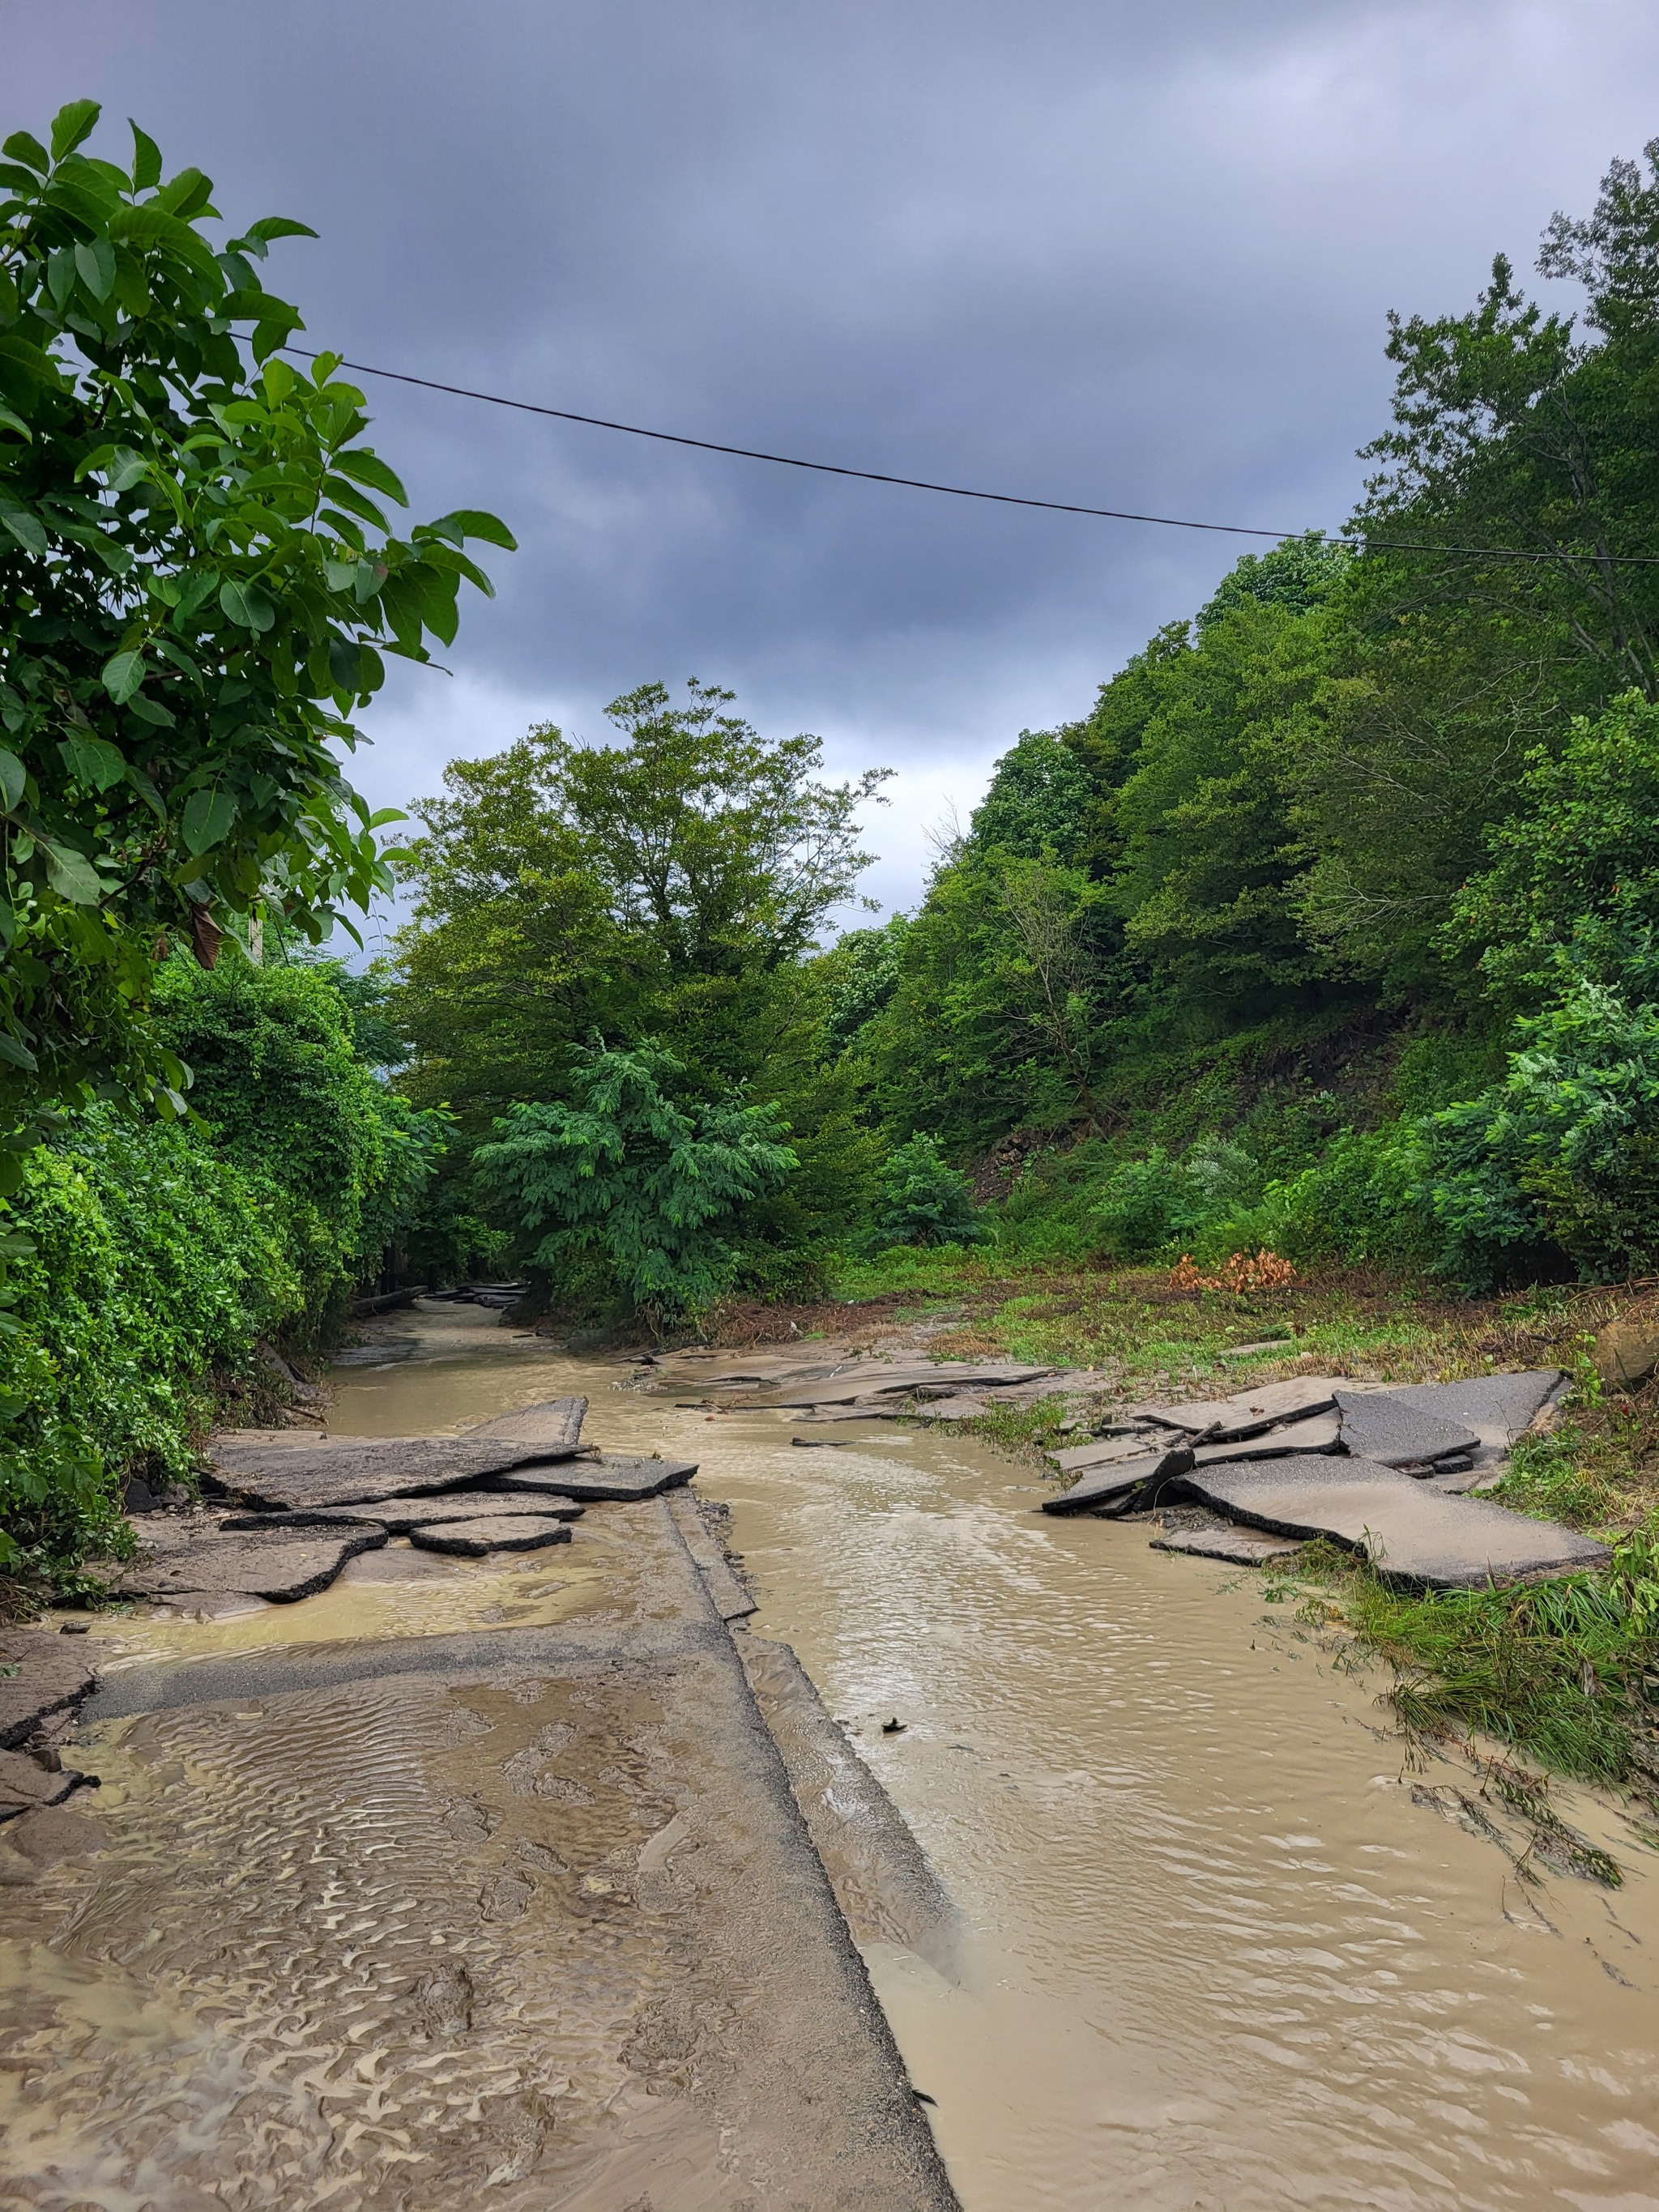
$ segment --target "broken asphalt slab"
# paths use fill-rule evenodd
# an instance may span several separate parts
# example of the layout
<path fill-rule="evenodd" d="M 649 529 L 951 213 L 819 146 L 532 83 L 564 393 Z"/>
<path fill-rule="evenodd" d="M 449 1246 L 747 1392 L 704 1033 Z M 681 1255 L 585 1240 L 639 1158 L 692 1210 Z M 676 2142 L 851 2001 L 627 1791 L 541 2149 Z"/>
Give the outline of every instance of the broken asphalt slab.
<path fill-rule="evenodd" d="M 1531 1519 L 1484 1500 L 1452 1497 L 1395 1469 L 1364 1460 L 1300 1457 L 1273 1462 L 1195 1468 L 1182 1479 L 1182 1491 L 1234 1520 L 1272 1533 L 1305 1540 L 1324 1536 L 1368 1558 L 1383 1579 L 1413 1589 L 1457 1589 L 1573 1572 L 1604 1566 L 1611 1556 L 1607 1547 L 1557 1524 Z"/>
<path fill-rule="evenodd" d="M 1256 1566 L 1293 1556 L 1301 1547 L 1297 1540 L 1217 1520 L 1210 1525 L 1170 1528 L 1152 1540 L 1151 1548 L 1173 1553 L 1186 1554 L 1235 1565 Z"/>
<path fill-rule="evenodd" d="M 11 1750 L 23 1744 L 45 1723 L 73 1711 L 93 1687 L 96 1669 L 88 1662 L 81 1638 L 62 1640 L 46 1629 L 25 1629 L 9 1632 L 0 1641 L 0 1747 Z"/>
<path fill-rule="evenodd" d="M 1174 1443 L 1085 1471 L 1080 1480 L 1065 1492 L 1042 1500 L 1042 1511 L 1057 1516 L 1097 1513 L 1116 1514 L 1138 1503 L 1143 1493 L 1149 1504 L 1166 1481 L 1186 1474 L 1194 1462 L 1191 1449 L 1184 1443 Z"/>
<path fill-rule="evenodd" d="M 586 1396 L 569 1396 L 533 1404 L 484 1422 L 465 1431 L 467 1441 L 503 1441 L 532 1443 L 559 1449 L 574 1449 L 580 1443 L 581 1427 L 590 1403 Z"/>
<path fill-rule="evenodd" d="M 575 1445 L 553 1446 L 504 1440 L 478 1442 L 463 1438 L 409 1437 L 319 1442 L 307 1445 L 240 1441 L 223 1434 L 211 1441 L 213 1474 L 222 1490 L 247 1506 L 286 1510 L 375 1503 L 389 1498 L 460 1488 L 530 1464 L 570 1457 Z"/>
<path fill-rule="evenodd" d="M 578 1502 L 635 1502 L 687 1483 L 697 1472 L 697 1463 L 605 1454 L 595 1459 L 567 1462 L 544 1474 L 519 1468 L 492 1479 L 487 1489 L 518 1495 L 555 1487 L 559 1496 Z"/>
<path fill-rule="evenodd" d="M 15 1750 L 0 1750 L 0 1823 L 41 1808 L 59 1804 L 89 1780 L 87 1776 L 60 1763 L 52 1766 L 27 1753 Z"/>
<path fill-rule="evenodd" d="M 429 1526 L 489 1516 L 534 1516 L 570 1521 L 581 1517 L 586 1508 L 563 1495 L 550 1492 L 501 1492 L 480 1490 L 380 1501 L 371 1505 L 308 1509 L 227 1517 L 218 1524 L 222 1533 L 236 1533 L 274 1528 L 324 1528 L 366 1524 L 380 1526 L 393 1535 L 406 1534 L 416 1525 Z"/>
<path fill-rule="evenodd" d="M 1287 1419 L 1327 1413 L 1334 1409 L 1339 1383 L 1332 1377 L 1307 1376 L 1266 1384 L 1212 1401 L 1142 1404 L 1126 1408 L 1122 1419 L 1178 1429 L 1194 1437 L 1201 1433 L 1218 1440 L 1248 1437 Z"/>
<path fill-rule="evenodd" d="M 1459 1424 L 1440 1410 L 1391 1391 L 1353 1393 L 1340 1389 L 1336 1394 L 1343 1445 L 1352 1455 L 1396 1468 L 1431 1464 L 1473 1452 L 1482 1441 L 1477 1432 Z"/>
<path fill-rule="evenodd" d="M 243 1595 L 283 1602 L 295 1601 L 327 1589 L 350 1558 L 386 1544 L 388 1533 L 379 1524 L 361 1523 L 327 1530 L 286 1528 L 197 1534 L 131 1564 L 115 1583 L 116 1596 L 169 1601 L 193 1595 Z"/>
<path fill-rule="evenodd" d="M 409 1528 L 410 1542 L 419 1548 L 464 1557 L 482 1557 L 494 1552 L 524 1552 L 572 1540 L 568 1522 L 548 1517 L 506 1513 L 489 1516 L 437 1523 L 418 1523 Z"/>
<path fill-rule="evenodd" d="M 93 1962 L 112 2005 L 164 1990 L 173 2014 L 219 2004 L 228 1950 L 270 2033 L 252 2050 L 186 2036 L 153 2053 L 112 2044 L 108 2094 L 92 2120 L 99 2160 L 150 2160 L 155 2201 L 170 2203 L 177 2119 L 161 2142 L 155 2115 L 210 2100 L 220 2171 L 263 2177 L 276 2133 L 283 2154 L 343 2177 L 344 2202 L 468 2204 L 489 2169 L 492 2114 L 513 2112 L 513 2067 L 539 2081 L 553 2055 L 575 2087 L 559 2099 L 556 2143 L 545 2170 L 501 2192 L 514 2203 L 811 2203 L 859 2212 L 945 2212 L 957 2203 L 779 1751 L 677 1522 L 678 1497 L 614 1509 L 611 1562 L 585 1607 L 556 1624 L 240 1651 L 114 1670 L 88 1718 L 133 1717 L 124 1745 L 198 1748 L 205 1774 L 234 1773 L 240 1787 L 209 1789 L 220 1849 L 169 1853 L 154 1939 L 137 1962 Z M 99 1792 L 80 1893 L 91 1913 L 119 1912 L 176 1811 Z M 529 2017 L 499 2000 L 477 2034 L 410 2038 L 408 1988 L 434 1946 L 465 1963 L 483 1993 L 533 1991 Z M 317 1793 L 335 1774 L 388 1810 L 372 1850 L 318 1852 Z M 341 2009 L 332 1984 L 344 1923 L 368 2008 Z M 315 2069 L 341 2092 L 322 2101 L 283 2055 L 302 2030 Z M 70 2127 L 69 2082 L 40 2082 L 40 2122 Z M 426 2122 L 434 2063 L 447 2087 L 449 2135 Z M 412 2196 L 404 2129 L 433 2150 Z M 386 1846 L 416 1870 L 417 1886 L 387 1888 Z M 294 1874 L 277 1908 L 260 1876 L 268 1866 Z M 386 2061 L 357 2073 L 366 2027 Z M 56 1998 L 42 1990 L 39 2026 L 52 2029 Z M 281 1946 L 258 1941 L 280 1909 Z"/>

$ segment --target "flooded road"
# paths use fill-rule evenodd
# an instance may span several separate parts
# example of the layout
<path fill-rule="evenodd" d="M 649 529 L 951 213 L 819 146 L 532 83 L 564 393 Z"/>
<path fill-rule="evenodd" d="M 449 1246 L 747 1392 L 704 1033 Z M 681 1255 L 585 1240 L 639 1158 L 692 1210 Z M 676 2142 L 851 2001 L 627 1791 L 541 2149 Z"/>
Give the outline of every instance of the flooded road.
<path fill-rule="evenodd" d="M 331 1427 L 384 1434 L 452 1426 L 562 1391 L 590 1393 L 589 1435 L 700 1457 L 699 1491 L 723 1502 L 763 1605 L 752 1628 L 789 1642 L 914 1828 L 964 1915 L 960 1979 L 952 1984 L 909 1953 L 874 1948 L 869 1964 L 967 2212 L 1334 2207 L 1570 2207 L 1613 2212 L 1659 2206 L 1659 1859 L 1612 1812 L 1561 1790 L 1559 1808 L 1620 1859 L 1627 1881 L 1616 1893 L 1562 1877 L 1529 1889 L 1492 1842 L 1440 1818 L 1411 1786 L 1468 1781 L 1461 1762 L 1413 1777 L 1375 1707 L 1378 1682 L 1351 1678 L 1268 1613 L 1261 1578 L 1150 1551 L 1144 1527 L 1036 1516 L 1039 1484 L 976 1442 L 885 1425 L 799 1431 L 784 1413 L 706 1414 L 623 1387 L 625 1370 L 556 1358 L 466 1308 L 421 1319 L 417 1361 L 342 1374 Z M 838 1449 L 793 1449 L 793 1433 L 833 1439 Z"/>

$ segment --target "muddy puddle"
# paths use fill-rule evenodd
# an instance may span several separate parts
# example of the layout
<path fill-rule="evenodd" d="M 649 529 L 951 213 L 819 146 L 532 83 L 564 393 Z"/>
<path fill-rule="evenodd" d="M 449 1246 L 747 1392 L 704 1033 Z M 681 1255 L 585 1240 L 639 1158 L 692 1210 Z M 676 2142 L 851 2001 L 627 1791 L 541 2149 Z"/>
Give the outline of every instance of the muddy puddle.
<path fill-rule="evenodd" d="M 341 1370 L 330 1425 L 337 1434 L 440 1431 L 571 1389 L 591 1395 L 590 1436 L 697 1457 L 763 1601 L 750 1628 L 790 1644 L 909 1823 L 961 1914 L 950 1972 L 892 1942 L 866 1946 L 871 1971 L 967 2212 L 1198 2212 L 1274 2207 L 1659 2209 L 1659 1863 L 1614 1811 L 1564 1791 L 1559 1808 L 1626 1869 L 1618 1892 L 1555 1875 L 1528 1887 L 1495 1842 L 1458 1824 L 1453 1790 L 1474 1786 L 1461 1761 L 1410 1773 L 1374 1705 L 1379 1683 L 1344 1674 L 1273 1610 L 1261 1577 L 1151 1552 L 1144 1528 L 1036 1517 L 1037 1483 L 971 1440 L 884 1425 L 813 1431 L 776 1413 L 708 1417 L 629 1388 L 627 1369 L 558 1358 L 475 1309 L 443 1308 L 385 1326 L 419 1346 L 414 1358 Z M 507 1976 L 501 2035 L 441 2056 L 399 2041 L 389 1959 L 428 1940 L 441 1868 L 468 1837 L 421 1810 L 404 1784 L 410 1730 L 552 1737 L 580 1712 L 462 1700 L 402 1679 L 339 1700 L 337 1746 L 318 1757 L 302 1821 L 277 1820 L 247 1867 L 224 1872 L 210 1810 L 192 1829 L 185 1780 L 234 1754 L 250 1791 L 276 1787 L 279 1737 L 256 1753 L 204 1710 L 103 1724 L 106 1784 L 135 1792 L 143 1814 L 120 1888 L 101 1892 L 106 1924 L 3 1948 L 0 2014 L 50 1984 L 58 2019 L 125 2039 L 158 2144 L 169 2126 L 166 2065 L 146 2056 L 214 2023 L 167 2017 L 165 1972 L 126 2004 L 90 1958 L 114 1966 L 193 1940 L 163 1893 L 182 1823 L 187 1887 L 226 1887 L 222 2020 L 248 2053 L 225 2097 L 250 2095 L 247 2075 L 302 2075 L 318 2020 L 346 2003 L 362 2018 L 362 2062 L 316 2085 L 352 2129 L 395 2160 L 398 2141 L 499 2090 L 500 2179 L 485 2201 L 627 2205 L 630 2192 L 563 2195 L 550 2171 L 521 2199 L 513 2180 L 543 2100 L 584 2076 L 583 2013 L 552 2005 L 544 1978 L 567 1973 L 530 1917 L 508 1944 L 488 1919 L 473 1935 L 477 1978 Z M 600 1559 L 578 1545 L 553 1567 L 418 1566 L 398 1546 L 353 1563 L 335 1590 L 300 1605 L 100 1624 L 112 1662 L 222 1656 L 288 1641 L 331 1643 L 571 1617 L 593 1603 Z M 280 1940 L 248 1900 L 275 1889 L 361 1904 L 338 1860 L 365 1863 L 418 1819 L 434 1894 L 394 1881 L 343 1965 L 292 1960 L 294 2001 L 272 2011 L 245 1952 Z M 569 1867 L 668 1815 L 672 1794 L 642 1774 Z M 282 2192 L 225 2196 L 210 2179 L 214 2114 L 196 2110 L 201 2196 L 83 2191 L 96 2204 L 288 2202 Z M 597 2027 L 632 1974 L 621 1936 L 591 1954 L 585 2002 Z M 88 2141 L 107 2086 L 63 2053 Z M 501 1876 L 516 1881 L 510 1782 L 499 1806 Z M 832 1437 L 837 1449 L 794 1449 L 794 1434 Z M 430 2005 L 458 2001 L 440 1974 Z"/>

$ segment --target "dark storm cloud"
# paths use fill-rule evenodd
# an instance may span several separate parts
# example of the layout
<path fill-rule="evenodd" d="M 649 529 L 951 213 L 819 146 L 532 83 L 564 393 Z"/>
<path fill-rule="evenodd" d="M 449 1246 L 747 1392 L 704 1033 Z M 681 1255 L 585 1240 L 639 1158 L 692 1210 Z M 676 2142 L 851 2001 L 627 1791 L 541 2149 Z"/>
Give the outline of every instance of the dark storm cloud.
<path fill-rule="evenodd" d="M 1355 0 L 851 4 L 547 4 L 314 0 L 258 10 L 184 0 L 0 6 L 8 58 L 5 127 L 36 127 L 64 99 L 89 92 L 214 174 L 228 215 L 283 210 L 313 222 L 321 242 L 279 248 L 272 279 L 303 306 L 313 337 L 365 361 L 714 438 L 1048 496 L 1280 526 L 1339 522 L 1359 486 L 1355 450 L 1385 417 L 1384 309 L 1465 305 L 1500 245 L 1525 265 L 1553 207 L 1584 205 L 1606 161 L 1659 130 L 1659 19 L 1638 0 Z M 524 550 L 494 560 L 501 599 L 469 610 L 451 680 L 399 678 L 362 779 L 381 799 L 430 789 L 444 757 L 501 742 L 535 713 L 597 735 L 605 700 L 649 676 L 727 680 L 765 726 L 822 730 L 839 763 L 897 765 L 902 804 L 875 824 L 887 896 L 911 894 L 925 819 L 975 796 L 988 759 L 1019 729 L 1084 710 L 1095 684 L 1159 623 L 1191 610 L 1242 548 L 1237 542 L 994 509 L 806 477 L 372 386 L 380 444 L 409 480 L 417 511 L 482 503 L 511 520 Z"/>

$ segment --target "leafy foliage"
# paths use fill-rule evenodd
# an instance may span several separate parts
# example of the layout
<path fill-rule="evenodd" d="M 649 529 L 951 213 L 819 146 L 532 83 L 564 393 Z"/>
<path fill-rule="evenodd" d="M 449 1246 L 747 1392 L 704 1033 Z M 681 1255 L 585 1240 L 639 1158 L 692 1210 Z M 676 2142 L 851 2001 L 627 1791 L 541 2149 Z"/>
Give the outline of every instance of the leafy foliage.
<path fill-rule="evenodd" d="M 184 1070 L 143 1015 L 155 944 L 182 930 L 210 962 L 226 916 L 265 911 L 313 942 L 391 881 L 374 817 L 342 778 L 334 750 L 356 742 L 351 716 L 381 685 L 386 651 L 424 661 L 429 638 L 453 640 L 460 581 L 490 587 L 463 549 L 468 539 L 514 543 L 493 516 L 463 511 L 394 536 L 382 502 L 407 503 L 392 469 L 365 443 L 363 399 L 325 354 L 303 375 L 275 355 L 302 323 L 296 309 L 264 289 L 258 270 L 275 240 L 312 234 L 289 218 L 266 217 L 216 247 L 210 180 L 188 167 L 163 184 L 161 153 L 136 125 L 129 167 L 80 151 L 100 111 L 83 100 L 58 113 L 49 148 L 17 131 L 0 153 L 0 1121 L 28 1142 L 33 1113 L 109 1092 L 182 1091 Z"/>
<path fill-rule="evenodd" d="M 680 1103 L 666 1089 L 686 1072 L 672 1054 L 645 1048 L 629 1052 L 593 1048 L 577 1052 L 571 1079 L 574 1104 L 527 1103 L 510 1108 L 475 1156 L 481 1184 L 513 1227 L 518 1245 L 533 1267 L 567 1275 L 600 1258 L 632 1307 L 665 1322 L 683 1320 L 706 1309 L 734 1279 L 738 1258 L 730 1238 L 740 1208 L 777 1190 L 798 1164 L 775 1108 L 728 1100 Z"/>
<path fill-rule="evenodd" d="M 876 1238 L 884 1244 L 972 1243 L 984 1233 L 978 1221 L 969 1180 L 945 1160 L 934 1137 L 921 1132 L 893 1152 L 881 1174 L 881 1207 L 875 1224 Z"/>
<path fill-rule="evenodd" d="M 386 1091 L 353 1045 L 352 1012 L 337 972 L 327 965 L 260 969 L 230 951 L 210 975 L 178 957 L 160 971 L 155 1016 L 170 1048 L 196 1063 L 198 1111 L 187 1121 L 133 1115 L 106 1103 L 64 1118 L 48 1141 L 23 1156 L 21 1181 L 5 1209 L 9 1282 L 0 1297 L 0 1564 L 9 1544 L 60 1562 L 118 1531 L 112 1506 L 123 1468 L 185 1476 L 218 1389 L 249 1375 L 259 1335 L 303 1344 L 328 1329 L 350 1286 L 377 1268 L 383 1249 L 406 1231 L 444 1139 L 443 1121 Z"/>

